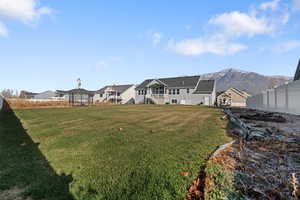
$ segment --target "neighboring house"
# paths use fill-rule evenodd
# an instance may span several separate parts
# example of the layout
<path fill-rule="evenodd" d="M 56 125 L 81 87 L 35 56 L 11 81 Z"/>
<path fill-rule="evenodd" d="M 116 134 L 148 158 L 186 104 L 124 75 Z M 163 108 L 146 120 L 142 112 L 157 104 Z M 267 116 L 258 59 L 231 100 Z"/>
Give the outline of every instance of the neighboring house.
<path fill-rule="evenodd" d="M 59 96 L 59 94 L 55 91 L 44 91 L 46 92 L 39 93 L 35 95 L 34 95 L 33 99 L 38 100 L 57 100 Z"/>
<path fill-rule="evenodd" d="M 250 98 L 250 96 L 247 92 L 239 90 L 235 88 L 231 88 L 223 92 L 217 96 L 217 102 L 218 106 L 223 106 L 240 107 L 246 107 L 246 101 L 249 96 Z"/>
<path fill-rule="evenodd" d="M 141 104 L 180 104 L 195 105 L 199 104 L 206 105 L 210 106 L 214 104 L 215 100 L 216 89 L 214 80 L 201 80 L 201 76 L 185 76 L 183 77 L 164 78 L 154 79 L 150 79 L 146 80 L 139 85 L 136 89 L 136 103 Z"/>
<path fill-rule="evenodd" d="M 29 99 L 33 99 L 36 94 L 37 96 L 37 93 L 30 92 L 22 90 L 23 91 L 21 91 L 19 96 L 21 97 L 19 98 Z"/>
<path fill-rule="evenodd" d="M 108 85 L 110 86 L 106 86 L 95 92 L 94 101 L 99 103 L 102 102 L 107 102 L 121 104 L 134 104 L 135 102 L 135 85 Z"/>
<path fill-rule="evenodd" d="M 300 80 L 300 59 L 298 65 L 294 78 L 294 81 Z"/>

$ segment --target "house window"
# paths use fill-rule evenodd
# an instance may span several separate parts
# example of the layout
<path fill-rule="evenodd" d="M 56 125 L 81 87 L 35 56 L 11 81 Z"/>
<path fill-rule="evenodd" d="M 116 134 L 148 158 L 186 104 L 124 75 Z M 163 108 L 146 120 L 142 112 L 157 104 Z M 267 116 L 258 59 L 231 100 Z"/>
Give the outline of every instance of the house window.
<path fill-rule="evenodd" d="M 144 90 L 141 90 L 141 94 L 144 95 Z"/>
<path fill-rule="evenodd" d="M 186 92 L 187 92 L 188 95 L 190 92 L 190 91 L 188 87 Z"/>
<path fill-rule="evenodd" d="M 172 99 L 171 103 L 172 101 L 172 104 L 177 104 L 177 99 Z"/>
<path fill-rule="evenodd" d="M 173 90 L 173 95 L 177 94 L 176 93 L 176 90 L 174 88 Z"/>
<path fill-rule="evenodd" d="M 173 94 L 172 93 L 172 90 L 170 88 L 169 90 L 169 95 Z"/>
<path fill-rule="evenodd" d="M 120 92 L 119 93 L 118 91 L 117 96 L 120 96 Z"/>
<path fill-rule="evenodd" d="M 181 94 L 180 93 L 180 89 L 177 89 L 177 95 Z"/>
<path fill-rule="evenodd" d="M 139 89 L 138 91 L 138 95 L 141 95 L 141 91 Z"/>
<path fill-rule="evenodd" d="M 100 94 L 100 97 L 103 97 L 103 94 Z"/>
<path fill-rule="evenodd" d="M 147 94 L 147 90 L 145 90 L 144 93 L 145 96 Z"/>

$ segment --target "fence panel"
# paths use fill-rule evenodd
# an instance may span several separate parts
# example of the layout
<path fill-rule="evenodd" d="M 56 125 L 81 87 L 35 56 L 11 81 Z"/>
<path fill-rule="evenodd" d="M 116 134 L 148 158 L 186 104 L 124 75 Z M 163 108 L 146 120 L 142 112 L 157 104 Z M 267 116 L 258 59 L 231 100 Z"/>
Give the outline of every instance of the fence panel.
<path fill-rule="evenodd" d="M 4 98 L 0 93 L 0 110 L 2 110 L 4 103 Z"/>
<path fill-rule="evenodd" d="M 268 90 L 260 94 L 252 96 L 247 99 L 247 107 L 250 108 L 270 111 L 279 112 L 283 112 L 295 114 L 300 114 L 300 80 L 269 90 Z"/>

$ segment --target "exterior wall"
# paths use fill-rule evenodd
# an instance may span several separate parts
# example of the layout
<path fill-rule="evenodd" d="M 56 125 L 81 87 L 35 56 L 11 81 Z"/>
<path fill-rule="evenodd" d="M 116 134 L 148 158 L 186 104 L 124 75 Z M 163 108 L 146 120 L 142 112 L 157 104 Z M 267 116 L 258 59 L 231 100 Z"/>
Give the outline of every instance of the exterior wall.
<path fill-rule="evenodd" d="M 138 104 L 143 104 L 145 100 L 146 96 L 147 95 L 140 95 L 138 94 L 138 90 L 135 90 L 135 103 Z"/>
<path fill-rule="evenodd" d="M 243 103 L 239 103 L 235 102 L 237 103 L 232 103 L 231 106 L 234 107 L 246 107 L 246 101 Z"/>
<path fill-rule="evenodd" d="M 135 103 L 133 102 L 135 102 L 135 87 L 133 84 L 133 86 L 129 88 L 120 95 L 122 100 L 121 99 L 121 104 Z"/>
<path fill-rule="evenodd" d="M 103 102 L 104 101 L 106 97 L 104 93 L 101 98 L 100 94 L 95 94 L 93 98 L 94 102 Z"/>
<path fill-rule="evenodd" d="M 187 93 L 187 89 L 185 88 L 181 88 L 183 89 L 178 89 L 180 90 L 178 96 L 176 93 L 175 95 L 171 94 L 171 96 L 169 93 L 166 95 L 165 102 L 163 103 L 168 103 L 172 104 L 172 99 L 176 99 L 177 100 L 177 104 L 181 104 L 192 105 L 193 99 L 193 95 L 195 94 L 191 94 L 194 92 L 194 89 L 189 89 L 189 93 Z M 177 90 L 177 88 L 166 88 L 169 90 L 169 89 L 173 90 L 173 89 Z"/>
<path fill-rule="evenodd" d="M 192 97 L 191 105 L 196 105 L 200 104 L 201 105 L 210 106 L 214 105 L 215 99 L 213 94 L 193 94 Z"/>
<path fill-rule="evenodd" d="M 133 85 L 117 97 L 121 99 L 121 104 L 132 103 L 136 102 L 135 101 L 136 95 L 135 89 L 135 86 Z M 104 90 L 104 94 L 102 94 L 102 98 L 100 94 L 95 94 L 93 98 L 94 102 L 103 102 L 107 100 L 108 100 L 108 92 L 111 88 L 109 88 L 109 87 Z"/>
<path fill-rule="evenodd" d="M 282 112 L 294 114 L 300 114 L 300 80 L 281 86 L 268 91 L 261 94 L 256 95 L 247 99 L 247 107 L 257 109 L 270 111 L 277 112 Z"/>
<path fill-rule="evenodd" d="M 223 103 L 223 99 L 225 98 L 226 99 L 226 103 L 224 104 L 227 104 L 232 107 L 246 107 L 246 97 L 244 97 L 238 94 L 235 90 L 231 89 L 228 90 L 218 96 L 217 101 L 218 105 L 222 105 Z M 230 96 L 231 96 L 231 98 L 227 97 Z M 222 103 L 220 103 L 221 101 Z"/>
<path fill-rule="evenodd" d="M 156 104 L 172 104 L 172 100 L 177 100 L 177 104 L 194 105 L 202 104 L 205 105 L 209 106 L 214 105 L 215 99 L 215 90 L 210 94 L 194 94 L 192 93 L 196 90 L 192 89 L 189 89 L 189 93 L 187 93 L 187 89 L 185 88 L 181 88 L 179 94 L 169 94 L 169 89 L 173 90 L 174 89 L 179 89 L 177 88 L 167 88 L 167 94 L 159 95 L 153 95 L 149 94 L 149 90 L 148 90 L 146 95 L 140 95 L 138 94 L 138 90 L 135 91 L 135 100 L 136 104 L 143 104 L 147 98 L 151 98 Z"/>

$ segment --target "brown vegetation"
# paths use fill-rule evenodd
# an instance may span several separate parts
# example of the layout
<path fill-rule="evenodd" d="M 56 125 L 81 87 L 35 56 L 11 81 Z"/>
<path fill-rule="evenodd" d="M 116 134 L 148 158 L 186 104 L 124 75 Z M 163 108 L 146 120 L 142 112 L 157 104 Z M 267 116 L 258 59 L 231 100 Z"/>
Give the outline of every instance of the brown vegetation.
<path fill-rule="evenodd" d="M 24 99 L 6 99 L 7 103 L 9 104 L 10 108 L 15 109 L 23 109 L 34 108 L 51 107 L 66 107 L 70 106 L 69 102 L 67 101 L 32 101 Z"/>

